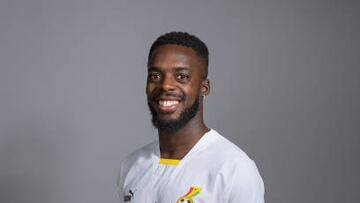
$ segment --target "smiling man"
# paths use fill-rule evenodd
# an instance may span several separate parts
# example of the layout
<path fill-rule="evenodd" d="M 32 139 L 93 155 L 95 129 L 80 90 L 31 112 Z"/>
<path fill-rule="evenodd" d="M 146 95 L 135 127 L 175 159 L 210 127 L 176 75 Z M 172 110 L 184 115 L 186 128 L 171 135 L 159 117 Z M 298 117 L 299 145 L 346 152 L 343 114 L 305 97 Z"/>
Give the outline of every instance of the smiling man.
<path fill-rule="evenodd" d="M 122 161 L 118 183 L 120 197 L 122 202 L 143 203 L 264 203 L 264 186 L 255 164 L 242 150 L 214 130 L 207 127 L 203 119 L 203 105 L 204 99 L 210 92 L 210 83 L 207 78 L 208 68 L 208 49 L 204 42 L 192 35 L 182 32 L 172 32 L 161 36 L 151 46 L 148 58 L 148 74 L 146 90 L 148 103 L 152 116 L 153 125 L 158 129 L 158 140 L 143 147 L 130 155 Z"/>

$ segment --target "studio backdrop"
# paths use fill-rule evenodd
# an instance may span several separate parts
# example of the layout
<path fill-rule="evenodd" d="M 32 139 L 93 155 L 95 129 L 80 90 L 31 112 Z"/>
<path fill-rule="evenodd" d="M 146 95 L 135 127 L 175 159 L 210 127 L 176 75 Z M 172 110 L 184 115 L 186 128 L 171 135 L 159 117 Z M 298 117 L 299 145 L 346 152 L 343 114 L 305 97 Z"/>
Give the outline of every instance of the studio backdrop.
<path fill-rule="evenodd" d="M 212 91 L 205 101 L 205 122 L 242 148 L 256 163 L 265 183 L 266 203 L 360 203 L 360 158 L 360 1 L 350 0 L 326 0 L 283 1 L 279 0 L 255 1 L 245 0 L 237 1 L 193 0 L 171 1 L 101 0 L 0 0 L 0 203 L 119 203 L 116 188 L 116 182 L 120 161 L 128 154 L 158 137 L 151 124 L 145 94 L 147 56 L 151 43 L 160 35 L 170 31 L 185 31 L 195 35 L 207 43 L 210 51 L 209 77 Z"/>

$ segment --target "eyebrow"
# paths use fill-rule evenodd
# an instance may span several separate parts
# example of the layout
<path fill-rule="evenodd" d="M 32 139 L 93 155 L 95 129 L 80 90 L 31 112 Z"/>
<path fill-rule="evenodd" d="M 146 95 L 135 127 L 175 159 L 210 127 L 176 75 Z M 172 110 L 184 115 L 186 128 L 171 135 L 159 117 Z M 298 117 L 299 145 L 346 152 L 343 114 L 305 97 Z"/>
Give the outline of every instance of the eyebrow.
<path fill-rule="evenodd" d="M 161 71 L 161 68 L 154 66 L 152 66 L 148 68 L 148 72 L 153 71 Z M 189 71 L 190 69 L 191 68 L 183 67 L 175 67 L 175 71 L 185 71 L 183 70 Z"/>
<path fill-rule="evenodd" d="M 147 70 L 149 71 L 147 72 L 154 71 L 160 71 L 160 68 L 153 66 L 151 68 L 150 66 Z"/>
<path fill-rule="evenodd" d="M 178 67 L 174 69 L 176 70 L 174 71 L 185 71 L 183 70 L 187 71 L 190 71 L 190 68 L 184 67 Z"/>

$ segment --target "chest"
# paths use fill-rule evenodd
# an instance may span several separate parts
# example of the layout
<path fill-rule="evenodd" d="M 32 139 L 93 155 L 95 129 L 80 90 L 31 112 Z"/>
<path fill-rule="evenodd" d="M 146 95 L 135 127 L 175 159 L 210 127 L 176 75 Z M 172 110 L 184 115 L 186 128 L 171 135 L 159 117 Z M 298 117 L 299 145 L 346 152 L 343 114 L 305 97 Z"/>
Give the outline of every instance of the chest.
<path fill-rule="evenodd" d="M 216 170 L 209 170 L 209 167 L 201 165 L 192 165 L 190 164 L 174 166 L 176 165 L 164 165 L 154 164 L 143 169 L 135 168 L 126 175 L 123 190 L 125 202 L 134 203 L 200 203 L 223 202 L 226 197 L 224 190 L 225 186 L 222 178 Z"/>

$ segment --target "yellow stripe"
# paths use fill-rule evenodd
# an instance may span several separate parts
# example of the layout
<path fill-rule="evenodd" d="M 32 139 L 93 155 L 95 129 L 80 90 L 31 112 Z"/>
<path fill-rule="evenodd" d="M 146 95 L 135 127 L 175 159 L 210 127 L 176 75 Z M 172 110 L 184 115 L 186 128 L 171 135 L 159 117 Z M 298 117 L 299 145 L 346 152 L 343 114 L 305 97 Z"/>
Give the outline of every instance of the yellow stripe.
<path fill-rule="evenodd" d="M 179 164 L 181 160 L 173 159 L 168 159 L 160 158 L 159 163 L 160 164 L 165 164 L 174 165 L 178 165 Z"/>

